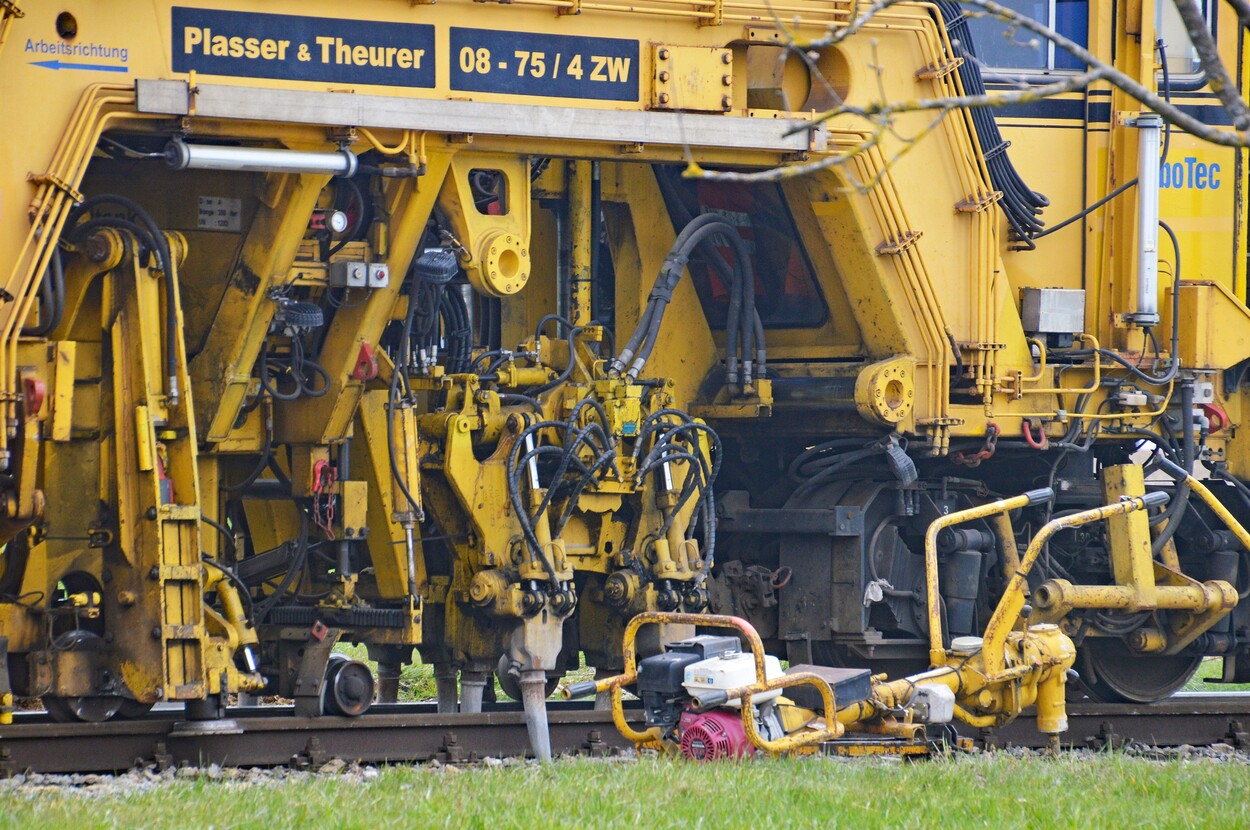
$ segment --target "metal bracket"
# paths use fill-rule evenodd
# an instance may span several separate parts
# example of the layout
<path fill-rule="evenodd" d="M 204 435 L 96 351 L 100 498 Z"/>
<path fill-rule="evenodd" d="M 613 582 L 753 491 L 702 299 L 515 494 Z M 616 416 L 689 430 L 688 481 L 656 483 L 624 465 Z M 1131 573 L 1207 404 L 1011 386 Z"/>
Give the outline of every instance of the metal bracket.
<path fill-rule="evenodd" d="M 897 239 L 888 239 L 879 244 L 875 250 L 878 255 L 897 255 L 912 247 L 919 239 L 923 235 L 923 231 L 913 231 L 907 230 L 902 232 L 901 236 Z"/>
<path fill-rule="evenodd" d="M 1126 745 L 1127 739 L 1115 732 L 1114 728 L 1109 721 L 1103 721 L 1100 725 L 1097 735 L 1086 737 L 1086 744 L 1092 749 L 1099 750 L 1104 748 L 1119 749 Z"/>
<path fill-rule="evenodd" d="M 935 64 L 931 64 L 917 71 L 915 74 L 916 79 L 921 80 L 926 80 L 939 79 L 948 76 L 957 70 L 964 62 L 964 57 L 957 57 Z"/>
<path fill-rule="evenodd" d="M 594 758 L 601 758 L 613 756 L 617 754 L 615 748 L 608 746 L 602 739 L 602 733 L 598 730 L 590 730 L 586 740 L 579 749 L 578 755 Z"/>
<path fill-rule="evenodd" d="M 167 750 L 167 744 L 163 741 L 157 741 L 154 745 L 152 754 L 149 761 L 156 771 L 161 772 L 174 767 L 175 763 L 174 756 Z M 136 766 L 138 766 L 140 759 L 136 759 Z"/>
<path fill-rule="evenodd" d="M 466 753 L 465 749 L 459 745 L 458 739 L 454 732 L 447 732 L 444 737 L 442 744 L 435 754 L 436 759 L 445 764 L 452 764 L 466 762 L 474 762 L 478 760 L 478 753 L 471 751 Z"/>
<path fill-rule="evenodd" d="M 715 0 L 712 6 L 709 10 L 712 16 L 709 18 L 700 18 L 698 22 L 698 26 L 719 26 L 723 25 L 723 0 Z"/>
<path fill-rule="evenodd" d="M 64 193 L 77 203 L 84 200 L 83 194 L 72 186 L 67 182 L 54 174 L 44 174 L 28 173 L 26 180 L 38 185 L 49 185 Z"/>
<path fill-rule="evenodd" d="M 1228 730 L 1223 741 L 1239 749 L 1243 749 L 1250 745 L 1250 734 L 1245 729 L 1242 722 L 1238 720 L 1234 720 L 1229 723 Z"/>
<path fill-rule="evenodd" d="M 323 713 L 321 699 L 329 657 L 342 634 L 342 629 L 328 628 L 318 620 L 314 624 L 305 644 L 294 685 L 293 694 L 295 705 L 295 715 L 303 717 L 315 717 Z"/>
<path fill-rule="evenodd" d="M 291 756 L 288 766 L 294 770 L 307 770 L 315 772 L 325 765 L 329 758 L 327 754 L 321 746 L 318 736 L 313 736 L 308 739 L 305 749 L 301 752 Z"/>
<path fill-rule="evenodd" d="M 718 506 L 719 522 L 723 527 L 739 533 L 753 533 L 824 534 L 841 537 L 861 536 L 864 531 L 863 509 L 857 505 L 835 505 L 830 508 L 813 509 L 805 508 L 749 508 L 745 492 L 729 491 L 722 497 Z"/>
<path fill-rule="evenodd" d="M 973 214 L 980 213 L 992 206 L 1003 198 L 1003 191 L 991 191 L 990 193 L 980 196 L 971 195 L 956 203 L 955 210 L 960 213 Z"/>

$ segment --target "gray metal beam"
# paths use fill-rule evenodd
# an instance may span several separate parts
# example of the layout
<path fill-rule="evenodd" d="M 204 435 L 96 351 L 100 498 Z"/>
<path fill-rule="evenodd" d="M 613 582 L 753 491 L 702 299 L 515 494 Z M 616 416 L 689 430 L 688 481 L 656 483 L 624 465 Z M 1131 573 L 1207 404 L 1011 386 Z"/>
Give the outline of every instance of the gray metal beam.
<path fill-rule="evenodd" d="M 556 140 L 562 139 L 617 144 L 689 145 L 710 148 L 756 150 L 790 153 L 826 150 L 827 130 L 822 126 L 786 135 L 792 129 L 809 123 L 798 119 L 748 118 L 698 114 L 595 109 L 487 102 L 440 100 L 209 84 L 196 84 L 194 112 L 197 117 L 373 128 L 390 128 Z M 184 80 L 136 80 L 137 108 L 142 113 L 182 116 L 191 115 L 189 88 Z"/>

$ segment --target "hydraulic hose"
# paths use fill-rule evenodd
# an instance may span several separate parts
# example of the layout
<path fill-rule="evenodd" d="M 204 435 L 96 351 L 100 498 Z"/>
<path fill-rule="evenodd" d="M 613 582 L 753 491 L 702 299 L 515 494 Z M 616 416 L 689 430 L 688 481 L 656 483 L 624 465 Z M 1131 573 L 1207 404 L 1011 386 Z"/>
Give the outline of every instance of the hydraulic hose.
<path fill-rule="evenodd" d="M 1182 438 L 1182 456 L 1181 463 L 1187 475 L 1192 473 L 1196 452 L 1193 430 L 1194 383 L 1191 379 L 1186 378 L 1181 384 L 1180 399 Z M 1176 492 L 1163 514 L 1163 520 L 1167 522 L 1162 531 L 1152 540 L 1152 553 L 1157 555 L 1174 536 L 1186 511 L 1191 490 L 1188 480 L 1184 480 L 1177 488 Z"/>
<path fill-rule="evenodd" d="M 37 326 L 23 328 L 20 333 L 24 336 L 43 337 L 55 330 L 63 319 L 65 308 L 65 283 L 62 259 L 59 248 L 54 248 L 48 268 L 40 284 L 41 302 L 41 320 Z"/>
<path fill-rule="evenodd" d="M 729 383 L 738 383 L 738 357 L 740 345 L 743 362 L 743 382 L 750 382 L 753 376 L 752 365 L 756 334 L 754 295 L 754 277 L 745 244 L 735 229 L 716 214 L 703 214 L 692 220 L 681 232 L 665 259 L 638 325 L 618 357 L 610 365 L 615 372 L 625 371 L 630 378 L 637 378 L 645 366 L 657 340 L 665 309 L 692 253 L 702 244 L 713 236 L 722 235 L 728 239 L 734 255 L 733 279 L 731 284 L 726 355 Z"/>
<path fill-rule="evenodd" d="M 685 208 L 679 193 L 668 176 L 657 169 L 657 181 L 665 200 L 679 222 L 684 225 L 692 221 L 692 216 Z M 731 285 L 735 282 L 733 268 L 715 246 L 705 243 L 701 247 L 700 252 L 725 283 Z M 767 357 L 765 343 L 765 330 L 757 310 L 752 316 L 754 328 L 756 347 L 757 375 L 762 378 L 766 376 Z M 752 302 L 754 298 L 754 285 L 750 289 Z M 731 353 L 733 348 L 727 348 Z"/>

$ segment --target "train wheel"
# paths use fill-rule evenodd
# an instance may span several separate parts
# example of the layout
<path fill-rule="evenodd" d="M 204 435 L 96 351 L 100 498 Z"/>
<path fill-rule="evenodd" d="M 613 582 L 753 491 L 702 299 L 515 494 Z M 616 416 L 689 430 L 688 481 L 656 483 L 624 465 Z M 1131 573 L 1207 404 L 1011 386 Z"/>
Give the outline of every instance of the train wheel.
<path fill-rule="evenodd" d="M 361 715 L 369 709 L 374 700 L 376 685 L 372 672 L 366 664 L 336 654 L 331 657 L 325 679 L 323 710 L 328 714 L 355 717 Z"/>
<path fill-rule="evenodd" d="M 66 697 L 47 695 L 41 699 L 52 720 L 63 723 L 86 722 L 96 723 L 106 721 L 114 716 L 122 706 L 123 698 L 118 697 L 88 696 Z"/>
<path fill-rule="evenodd" d="M 1081 682 L 1091 697 L 1102 702 L 1152 703 L 1167 698 L 1184 686 L 1196 672 L 1202 661 L 1202 656 L 1154 656 L 1133 651 L 1120 639 L 1112 637 L 1090 637 L 1085 640 L 1078 651 L 1076 666 Z"/>
<path fill-rule="evenodd" d="M 53 719 L 62 723 L 85 722 L 103 722 L 113 717 L 125 701 L 121 696 L 105 695 L 61 696 L 49 694 L 42 697 L 45 708 Z M 97 652 L 103 648 L 103 641 L 100 636 L 87 630 L 76 629 L 61 633 L 54 642 L 54 648 L 59 651 Z"/>
<path fill-rule="evenodd" d="M 119 718 L 127 720 L 134 720 L 141 719 L 153 709 L 154 703 L 145 703 L 128 698 L 123 698 L 116 715 Z"/>

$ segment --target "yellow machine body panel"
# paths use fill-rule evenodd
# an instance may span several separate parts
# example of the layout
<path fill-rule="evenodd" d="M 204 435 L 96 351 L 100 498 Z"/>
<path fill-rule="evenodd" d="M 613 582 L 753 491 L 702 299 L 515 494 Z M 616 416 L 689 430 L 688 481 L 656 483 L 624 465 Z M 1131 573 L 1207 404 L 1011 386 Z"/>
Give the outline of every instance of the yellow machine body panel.
<path fill-rule="evenodd" d="M 958 709 L 982 725 L 1040 700 L 1047 732 L 1061 731 L 1064 676 L 1075 664 L 1089 693 L 1106 699 L 1157 700 L 1184 683 L 1204 656 L 1224 656 L 1227 680 L 1248 677 L 1242 519 L 1250 514 L 1243 378 L 1249 357 L 1243 152 L 1185 134 L 1106 79 L 1072 84 L 1084 65 L 1054 44 L 1033 49 L 947 2 L 863 5 L 795 0 L 779 12 L 756 0 L 577 0 L 150 4 L 83 2 L 0 4 L 0 102 L 7 122 L 0 174 L 0 624 L 11 688 L 67 719 L 99 720 L 180 699 L 194 718 L 214 716 L 233 692 L 292 696 L 299 714 L 360 714 L 375 696 L 368 667 L 330 656 L 338 640 L 362 642 L 379 665 L 379 698 L 394 700 L 402 663 L 433 662 L 443 709 L 478 710 L 490 672 L 538 718 L 547 681 L 584 660 L 605 672 L 632 666 L 636 615 L 658 624 L 637 646 L 645 652 L 690 634 L 690 614 L 738 615 L 793 662 L 931 670 L 965 692 Z M 1042 20 L 1129 79 L 1211 125 L 1228 121 L 1170 12 L 1142 0 L 1099 0 Z M 878 719 L 910 691 L 881 685 L 877 702 L 839 720 Z M 1048 596 L 1045 629 L 1016 628 L 1025 598 Z M 1212 27 L 1225 64 L 1241 66 L 1235 26 Z M 956 646 L 982 632 L 991 650 L 970 663 Z"/>

